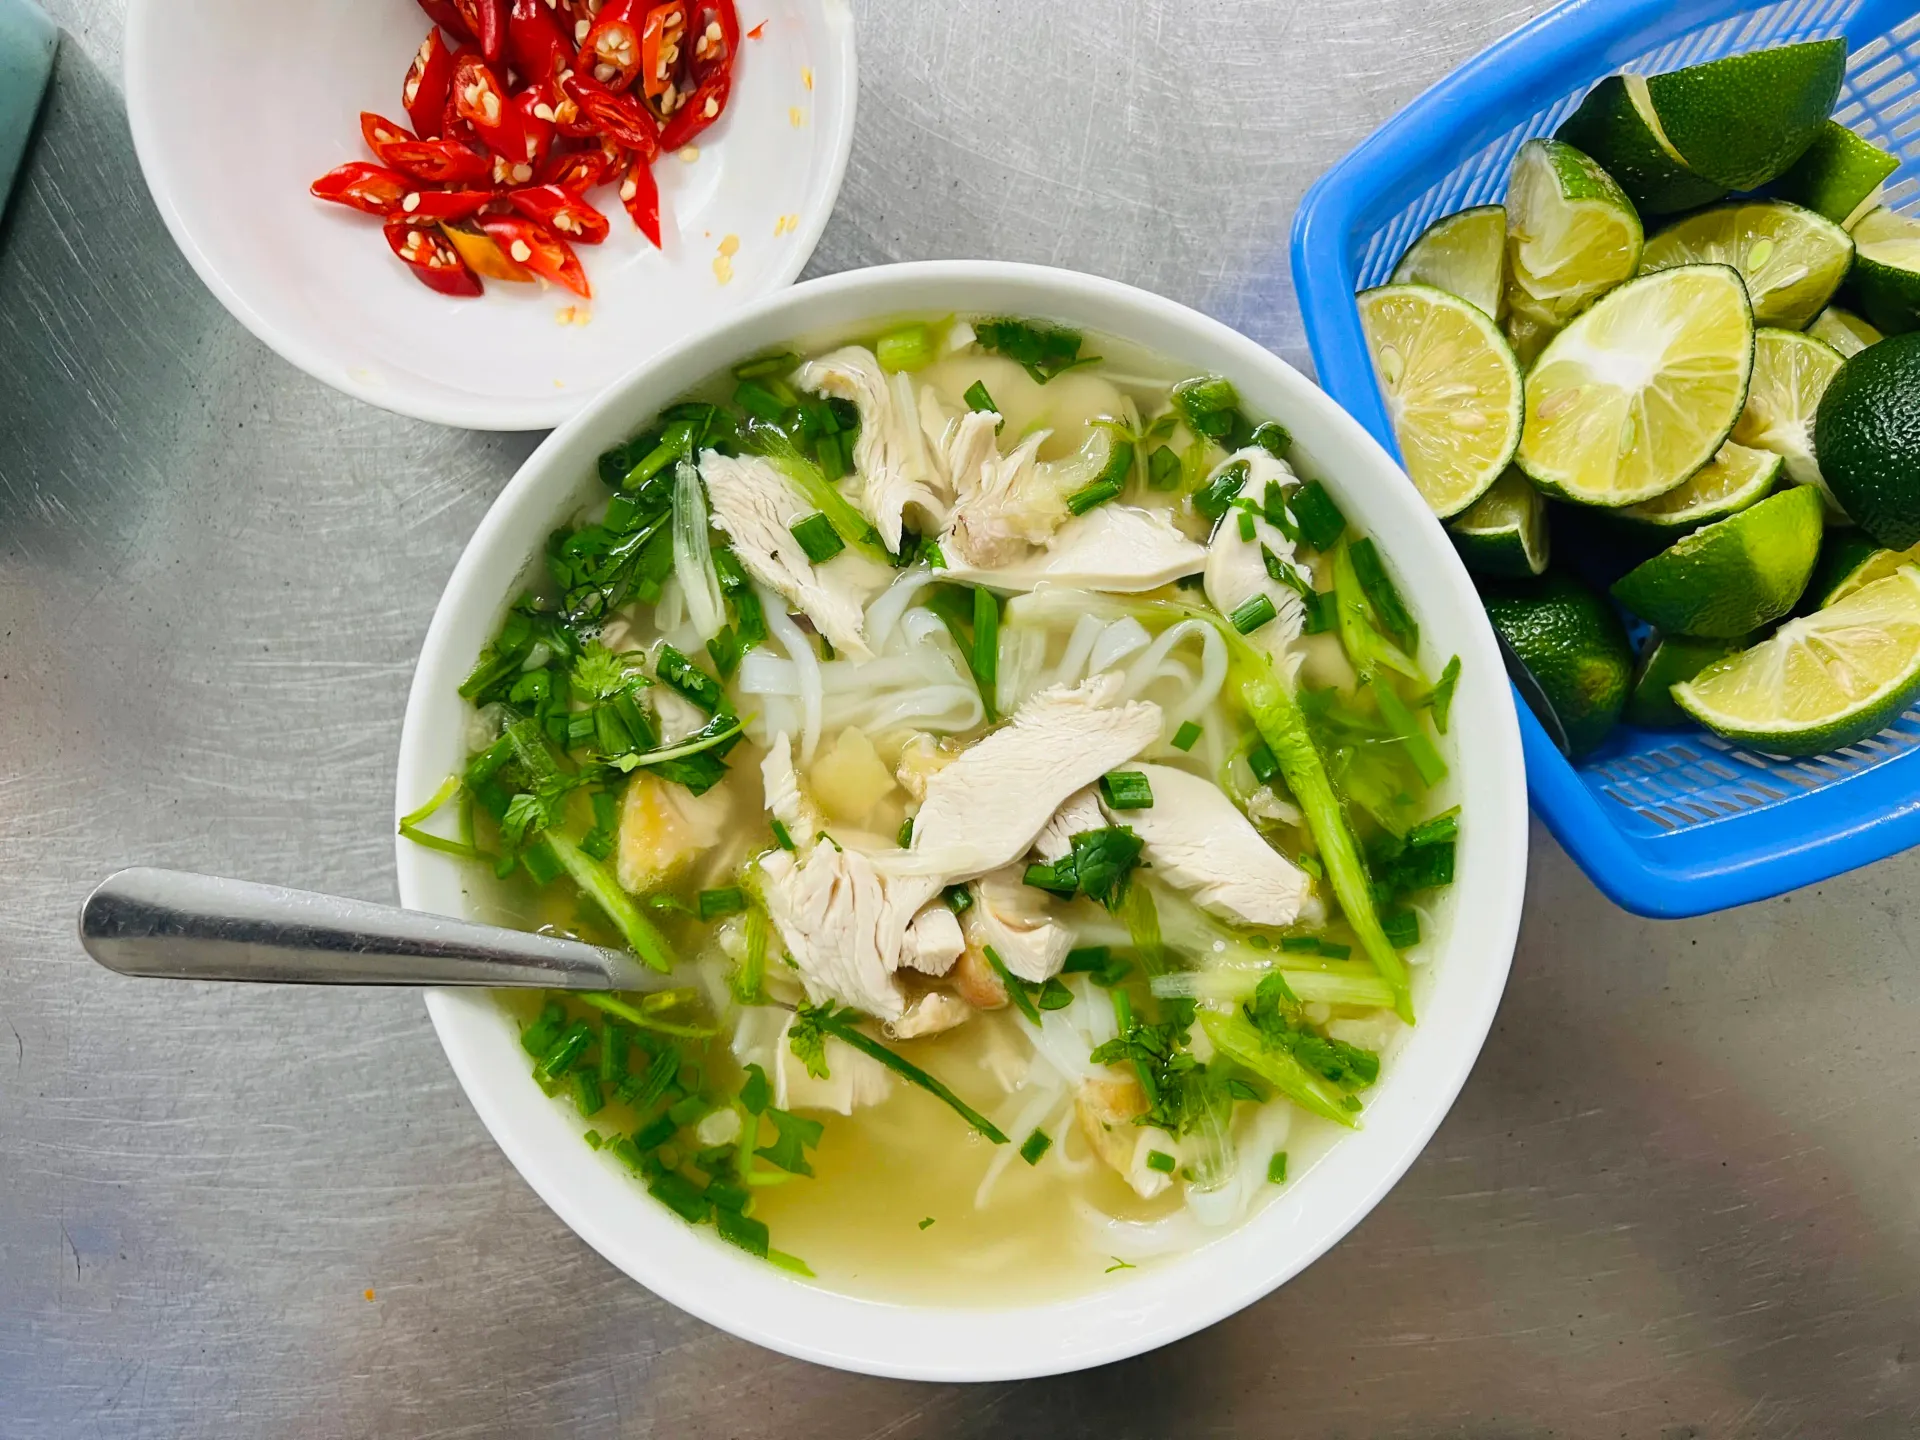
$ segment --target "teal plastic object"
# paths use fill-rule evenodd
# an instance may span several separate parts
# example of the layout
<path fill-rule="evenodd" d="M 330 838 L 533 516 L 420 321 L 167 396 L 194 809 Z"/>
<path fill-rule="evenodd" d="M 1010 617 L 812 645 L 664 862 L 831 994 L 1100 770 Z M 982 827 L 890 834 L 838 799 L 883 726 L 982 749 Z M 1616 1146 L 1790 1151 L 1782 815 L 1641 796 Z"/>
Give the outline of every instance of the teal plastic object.
<path fill-rule="evenodd" d="M 1598 79 L 1622 69 L 1647 74 L 1789 42 L 1845 36 L 1851 52 L 1835 118 L 1901 158 L 1885 189 L 1888 206 L 1920 214 L 1920 12 L 1905 0 L 1566 0 L 1472 60 L 1409 105 L 1322 177 L 1300 203 L 1292 235 L 1292 275 L 1321 384 L 1391 451 L 1395 444 L 1354 305 L 1355 290 L 1386 282 L 1397 257 L 1429 222 L 1446 212 L 1501 199 L 1512 157 L 1526 138 L 1552 133 Z M 1518 707 L 1531 801 L 1556 838 L 1604 892 L 1628 910 L 1660 918 L 1698 915 L 1771 896 L 1920 845 L 1920 704 L 1906 711 L 1879 735 L 1824 755 L 1795 760 L 1769 755 L 1695 729 L 1653 732 L 1622 725 L 1598 751 L 1574 763 L 1557 753 L 1530 709 Z"/>
<path fill-rule="evenodd" d="M 38 110 L 52 75 L 59 34 L 52 21 L 30 0 L 0 0 L 0 213 L 3 213 L 32 135 Z"/>

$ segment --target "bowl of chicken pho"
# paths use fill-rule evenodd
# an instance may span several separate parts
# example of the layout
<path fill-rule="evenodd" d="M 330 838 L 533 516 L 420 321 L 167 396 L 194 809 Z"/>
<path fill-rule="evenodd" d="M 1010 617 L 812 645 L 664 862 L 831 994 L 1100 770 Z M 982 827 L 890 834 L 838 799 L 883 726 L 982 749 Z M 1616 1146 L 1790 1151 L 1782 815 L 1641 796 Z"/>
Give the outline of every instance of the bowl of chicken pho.
<path fill-rule="evenodd" d="M 545 441 L 497 501 L 453 574 L 419 661 L 399 761 L 399 880 L 405 904 L 616 946 L 642 961 L 649 983 L 633 993 L 432 993 L 428 1008 L 459 1078 L 503 1150 L 562 1218 L 625 1272 L 705 1320 L 792 1355 L 878 1374 L 979 1379 L 1057 1372 L 1111 1360 L 1185 1335 L 1262 1297 L 1333 1243 L 1379 1200 L 1439 1124 L 1485 1037 L 1513 948 L 1525 870 L 1525 803 L 1516 727 L 1494 641 L 1449 543 L 1391 459 L 1309 381 L 1249 340 L 1184 307 L 1114 283 L 1035 267 L 948 262 L 863 271 L 801 286 L 646 365 Z"/>

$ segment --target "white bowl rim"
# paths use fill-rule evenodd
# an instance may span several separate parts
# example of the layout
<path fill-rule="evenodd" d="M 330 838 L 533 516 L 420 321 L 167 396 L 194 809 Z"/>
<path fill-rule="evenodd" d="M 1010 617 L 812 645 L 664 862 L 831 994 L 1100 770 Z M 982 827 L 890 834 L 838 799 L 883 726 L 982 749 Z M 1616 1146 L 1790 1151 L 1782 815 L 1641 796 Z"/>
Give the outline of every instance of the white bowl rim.
<path fill-rule="evenodd" d="M 278 325 L 259 312 L 225 277 L 198 241 L 188 217 L 177 207 L 163 149 L 156 140 L 149 83 L 152 66 L 147 61 L 150 27 L 164 23 L 174 0 L 128 0 L 123 47 L 123 90 L 136 157 L 151 196 L 170 235 L 204 285 L 236 320 L 278 356 L 321 383 L 380 409 L 419 420 L 462 429 L 511 432 L 543 430 L 558 426 L 593 402 L 596 392 L 580 389 L 510 401 L 488 396 L 443 401 L 386 383 L 372 383 L 341 367 L 295 328 Z M 854 25 L 849 21 L 833 27 L 839 38 L 835 63 L 845 76 L 836 105 L 823 116 L 830 164 L 825 183 L 809 197 L 781 261 L 761 278 L 761 297 L 788 289 L 809 263 L 836 205 L 850 157 L 859 89 Z M 728 313 L 741 313 L 755 302 L 747 301 Z"/>
<path fill-rule="evenodd" d="M 793 1357 L 871 1375 L 943 1381 L 992 1381 L 1062 1373 L 1129 1357 L 1185 1337 L 1254 1303 L 1319 1257 L 1366 1216 L 1421 1152 L 1458 1094 L 1489 1031 L 1512 958 L 1525 886 L 1528 825 L 1517 721 L 1491 628 L 1445 533 L 1383 448 L 1305 376 L 1243 335 L 1178 303 L 1115 281 L 1042 266 L 984 261 L 927 261 L 883 266 L 824 277 L 769 296 L 641 365 L 542 443 L 494 502 L 457 564 L 430 624 L 409 697 L 397 774 L 396 816 L 443 780 L 420 755 L 429 741 L 421 716 L 433 691 L 455 687 L 474 657 L 449 649 L 456 614 L 472 604 L 497 617 L 512 581 L 484 573 L 493 551 L 524 558 L 536 549 L 551 491 L 577 494 L 591 461 L 557 468 L 580 434 L 615 413 L 636 418 L 667 402 L 686 382 L 769 344 L 822 328 L 938 306 L 905 299 L 917 291 L 947 288 L 964 311 L 968 289 L 1023 293 L 1027 303 L 990 307 L 1071 320 L 1123 337 L 1151 323 L 1180 330 L 1246 389 L 1249 376 L 1287 395 L 1281 421 L 1297 431 L 1310 419 L 1369 474 L 1329 479 L 1347 506 L 1369 478 L 1389 480 L 1366 498 L 1370 532 L 1380 533 L 1384 514 L 1405 534 L 1388 553 L 1418 613 L 1446 603 L 1463 621 L 1447 638 L 1463 659 L 1451 730 L 1467 790 L 1455 915 L 1424 1009 L 1444 986 L 1462 1011 L 1451 1031 L 1413 1051 L 1431 1026 L 1415 1028 L 1377 1087 L 1364 1130 L 1341 1139 L 1305 1176 L 1215 1242 L 1127 1277 L 1127 1284 L 1053 1303 L 988 1308 L 909 1305 L 858 1298 L 809 1284 L 742 1254 L 672 1216 L 604 1155 L 594 1155 L 518 1063 L 503 1063 L 501 1011 L 483 992 L 428 991 L 426 1004 L 449 1061 L 480 1118 L 533 1189 L 578 1235 L 620 1269 L 678 1307 L 732 1334 Z M 578 1191 L 599 1186 L 589 1166 L 654 1208 L 648 1219 L 602 1213 Z M 396 841 L 401 903 L 416 906 L 438 855 Z M 1301 1199 L 1315 1175 L 1345 1185 L 1352 1188 Z M 1469 904 L 1478 938 L 1472 954 L 1461 954 Z M 1432 564 L 1414 584 L 1409 542 Z M 530 523 L 529 543 L 507 543 Z"/>

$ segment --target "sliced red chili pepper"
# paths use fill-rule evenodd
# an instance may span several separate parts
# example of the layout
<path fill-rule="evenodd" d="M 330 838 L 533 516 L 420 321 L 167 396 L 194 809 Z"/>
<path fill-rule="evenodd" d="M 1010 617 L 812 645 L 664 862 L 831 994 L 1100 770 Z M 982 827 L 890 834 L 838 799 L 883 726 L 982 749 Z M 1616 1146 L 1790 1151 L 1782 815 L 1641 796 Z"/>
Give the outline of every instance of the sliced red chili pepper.
<path fill-rule="evenodd" d="M 497 197 L 494 192 L 486 190 L 438 191 L 413 189 L 403 197 L 394 217 L 421 224 L 460 220 L 475 215 Z"/>
<path fill-rule="evenodd" d="M 382 217 L 398 211 L 406 195 L 415 188 L 413 180 L 391 169 L 367 162 L 355 161 L 343 165 L 314 181 L 309 192 L 317 198 Z"/>
<path fill-rule="evenodd" d="M 691 73 L 696 81 L 703 80 L 717 66 L 730 66 L 738 51 L 741 37 L 738 14 L 732 0 L 689 0 L 695 6 L 689 34 L 693 37 L 689 61 Z"/>
<path fill-rule="evenodd" d="M 481 228 L 496 241 L 512 260 L 565 287 L 584 298 L 591 298 L 591 290 L 580 262 L 569 245 L 537 222 L 518 216 L 489 216 L 480 220 Z"/>
<path fill-rule="evenodd" d="M 471 125 L 489 149 L 512 162 L 525 162 L 525 139 L 519 112 L 511 102 L 506 89 L 493 69 L 477 55 L 466 54 L 457 61 L 452 84 L 452 100 L 457 115 Z"/>
<path fill-rule="evenodd" d="M 424 138 L 438 135 L 444 117 L 453 71 L 453 61 L 438 28 L 431 28 L 419 49 L 403 83 L 402 102 L 417 134 Z"/>
<path fill-rule="evenodd" d="M 764 20 L 747 32 L 746 38 L 756 40 L 763 39 L 766 23 Z"/>
<path fill-rule="evenodd" d="M 641 48 L 641 91 L 650 101 L 666 93 L 682 66 L 687 17 L 687 0 L 671 0 L 668 4 L 659 5 L 648 12 L 643 26 Z"/>
<path fill-rule="evenodd" d="M 602 153 L 599 149 L 550 152 L 546 165 L 536 173 L 539 184 L 554 185 L 577 194 L 583 193 L 604 182 L 609 173 Z"/>
<path fill-rule="evenodd" d="M 494 239 L 476 228 L 466 228 L 471 222 L 438 226 L 442 234 L 454 247 L 469 267 L 482 277 L 514 283 L 532 284 L 535 278 L 532 272 L 512 261 L 500 248 Z"/>
<path fill-rule="evenodd" d="M 701 80 L 695 91 L 676 111 L 659 137 L 660 150 L 668 152 L 676 151 L 695 139 L 717 120 L 724 111 L 730 94 L 731 76 L 730 66 L 713 70 Z"/>
<path fill-rule="evenodd" d="M 634 19 L 640 0 L 604 0 L 578 54 L 576 66 L 615 93 L 627 92 L 641 73 L 642 42 L 641 27 Z"/>
<path fill-rule="evenodd" d="M 410 130 L 373 112 L 361 111 L 360 122 L 364 142 L 385 163 L 392 164 L 382 152 L 384 146 L 405 141 L 412 141 L 416 138 Z"/>
<path fill-rule="evenodd" d="M 650 160 L 658 155 L 661 135 L 651 116 L 629 95 L 616 95 L 594 80 L 576 71 L 561 79 L 562 92 L 577 105 L 581 114 L 599 133 L 610 137 Z"/>
<path fill-rule="evenodd" d="M 508 53 L 515 69 L 527 84 L 550 80 L 570 63 L 573 53 L 570 37 L 561 27 L 572 24 L 557 17 L 555 9 L 545 0 L 513 0 L 508 22 Z"/>
<path fill-rule="evenodd" d="M 514 190 L 506 196 L 510 203 L 523 214 L 546 225 L 561 237 L 575 243 L 598 244 L 606 239 L 610 228 L 605 215 L 578 195 L 556 185 L 542 185 Z"/>
<path fill-rule="evenodd" d="M 418 0 L 420 7 L 436 25 L 444 29 L 458 41 L 470 41 L 475 39 L 452 0 Z"/>
<path fill-rule="evenodd" d="M 486 156 L 457 141 L 445 139 L 393 141 L 376 152 L 395 168 L 420 181 L 437 185 L 463 186 L 489 182 L 493 172 L 493 164 Z"/>
<path fill-rule="evenodd" d="M 644 158 L 637 157 L 618 190 L 622 203 L 637 227 L 658 250 L 662 246 L 659 195 L 656 180 L 649 165 Z"/>
<path fill-rule="evenodd" d="M 734 0 L 716 0 L 719 22 L 722 28 L 722 39 L 725 49 L 724 59 L 730 64 L 734 55 L 738 52 L 740 39 L 740 23 Z M 764 22 L 758 28 L 764 28 Z"/>
<path fill-rule="evenodd" d="M 507 17 L 505 0 L 452 0 L 465 30 L 472 38 L 489 64 L 496 65 L 505 57 L 507 37 Z"/>
<path fill-rule="evenodd" d="M 542 81 L 530 85 L 513 98 L 515 107 L 519 112 L 525 141 L 527 163 L 537 169 L 543 165 L 555 139 L 554 108 L 554 95 L 549 82 Z"/>
<path fill-rule="evenodd" d="M 423 284 L 441 294 L 464 297 L 477 296 L 484 292 L 480 280 L 467 266 L 453 246 L 435 229 L 395 218 L 384 226 L 385 237 L 393 251 Z"/>

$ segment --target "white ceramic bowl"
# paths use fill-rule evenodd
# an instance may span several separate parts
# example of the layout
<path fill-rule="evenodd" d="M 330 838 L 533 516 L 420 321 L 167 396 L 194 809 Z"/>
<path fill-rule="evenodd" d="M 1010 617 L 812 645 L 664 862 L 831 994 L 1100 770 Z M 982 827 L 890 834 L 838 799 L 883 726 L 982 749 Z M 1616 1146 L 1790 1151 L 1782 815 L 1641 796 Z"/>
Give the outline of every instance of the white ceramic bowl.
<path fill-rule="evenodd" d="M 1293 368 L 1231 329 L 1167 300 L 1113 282 L 1045 268 L 976 262 L 937 262 L 870 269 L 810 282 L 757 305 L 633 372 L 540 446 L 496 501 L 457 566 L 431 624 L 410 696 L 399 758 L 396 814 L 415 807 L 464 761 L 464 709 L 455 689 L 496 627 L 523 571 L 550 531 L 596 492 L 595 457 L 639 428 L 692 381 L 781 342 L 903 312 L 1030 314 L 1119 335 L 1199 370 L 1229 375 L 1253 414 L 1276 417 L 1291 430 L 1307 471 L 1325 478 L 1345 511 L 1378 540 L 1421 624 L 1423 657 L 1432 665 L 1457 652 L 1463 661 L 1450 732 L 1462 826 L 1449 929 L 1415 988 L 1422 1019 L 1387 1065 L 1358 1132 L 1344 1138 L 1246 1223 L 1186 1258 L 1147 1266 L 1097 1293 L 1055 1304 L 1000 1309 L 905 1306 L 852 1298 L 792 1278 L 670 1215 L 613 1160 L 581 1143 L 582 1122 L 536 1087 L 512 1022 L 486 993 L 433 991 L 427 1005 L 450 1061 L 481 1118 L 533 1188 L 581 1236 L 622 1270 L 682 1308 L 737 1335 L 797 1357 L 866 1373 L 940 1380 L 990 1380 L 1063 1372 L 1129 1356 L 1184 1336 L 1255 1301 L 1327 1250 L 1378 1202 L 1428 1141 L 1463 1083 L 1493 1019 L 1515 943 L 1526 870 L 1527 810 L 1516 720 L 1492 630 L 1449 541 L 1404 475 L 1362 428 Z M 399 842 L 399 894 L 407 906 L 461 916 L 474 913 L 459 867 L 446 857 Z"/>
<path fill-rule="evenodd" d="M 594 293 L 586 326 L 558 322 L 576 298 L 561 289 L 489 282 L 481 299 L 451 299 L 426 290 L 388 250 L 377 219 L 310 197 L 311 181 L 348 160 L 368 160 L 357 115 L 367 109 L 406 124 L 399 87 L 430 22 L 413 0 L 130 0 L 125 43 L 125 87 L 133 138 L 147 184 L 171 234 L 205 283 L 236 318 L 288 361 L 335 388 L 402 415 L 474 429 L 546 429 L 566 419 L 635 364 L 795 280 L 811 254 L 837 196 L 852 140 L 856 90 L 854 30 L 846 0 L 755 0 L 742 6 L 744 27 L 766 21 L 761 38 L 744 40 L 727 114 L 700 140 L 694 163 L 665 155 L 656 167 L 662 196 L 664 249 L 656 252 L 628 220 L 610 186 L 589 196 L 613 222 L 605 244 L 578 247 Z M 725 237 L 738 236 L 731 280 L 722 285 L 712 264 Z"/>

